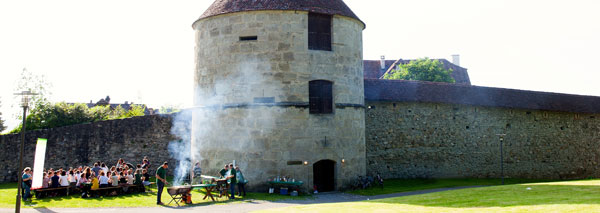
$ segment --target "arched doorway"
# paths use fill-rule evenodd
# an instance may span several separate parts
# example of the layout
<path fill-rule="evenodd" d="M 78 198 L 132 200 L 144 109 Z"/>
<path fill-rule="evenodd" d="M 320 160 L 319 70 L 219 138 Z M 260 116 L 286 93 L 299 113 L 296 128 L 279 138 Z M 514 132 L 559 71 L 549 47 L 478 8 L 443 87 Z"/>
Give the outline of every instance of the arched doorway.
<path fill-rule="evenodd" d="M 319 192 L 326 192 L 335 190 L 335 161 L 329 160 L 322 160 L 313 164 L 313 168 L 314 184 Z"/>

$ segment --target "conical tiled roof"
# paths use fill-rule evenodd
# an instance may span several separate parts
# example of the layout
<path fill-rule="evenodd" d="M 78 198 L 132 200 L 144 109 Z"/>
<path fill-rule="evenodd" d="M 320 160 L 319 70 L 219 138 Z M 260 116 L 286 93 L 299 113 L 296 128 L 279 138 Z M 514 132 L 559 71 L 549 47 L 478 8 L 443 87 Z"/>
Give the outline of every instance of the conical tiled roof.
<path fill-rule="evenodd" d="M 342 0 L 216 0 L 200 17 L 198 20 L 214 16 L 223 14 L 247 11 L 272 10 L 284 10 L 305 11 L 325 14 L 346 16 L 361 21 Z"/>

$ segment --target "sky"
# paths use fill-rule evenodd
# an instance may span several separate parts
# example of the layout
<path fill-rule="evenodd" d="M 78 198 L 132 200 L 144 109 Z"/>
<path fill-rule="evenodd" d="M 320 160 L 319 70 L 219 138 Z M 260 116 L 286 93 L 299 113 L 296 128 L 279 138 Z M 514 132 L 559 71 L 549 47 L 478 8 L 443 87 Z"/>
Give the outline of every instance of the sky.
<path fill-rule="evenodd" d="M 20 122 L 14 116 L 20 112 L 19 101 L 13 94 L 22 69 L 26 68 L 37 75 L 44 75 L 52 90 L 51 102 L 95 102 L 109 95 L 113 103 L 131 102 L 142 103 L 154 108 L 170 105 L 185 107 L 191 105 L 194 67 L 194 32 L 191 25 L 211 4 L 213 0 L 106 0 L 102 1 L 80 0 L 0 0 L 0 97 L 2 117 L 11 129 Z M 345 0 L 346 4 L 368 25 L 363 33 L 364 59 L 379 59 L 382 54 L 388 59 L 441 58 L 451 59 L 452 54 L 461 54 L 461 66 L 467 68 L 473 85 L 586 95 L 600 96 L 600 88 L 595 84 L 600 76 L 600 68 L 597 64 L 600 54 L 600 1 L 590 0 L 450 0 Z"/>

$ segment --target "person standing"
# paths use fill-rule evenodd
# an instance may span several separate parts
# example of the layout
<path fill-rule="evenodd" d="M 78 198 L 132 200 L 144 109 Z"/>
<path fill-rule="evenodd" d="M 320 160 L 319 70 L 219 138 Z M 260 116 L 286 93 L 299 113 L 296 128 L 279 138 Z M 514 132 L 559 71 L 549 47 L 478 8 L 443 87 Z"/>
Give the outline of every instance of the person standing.
<path fill-rule="evenodd" d="M 245 198 L 246 194 L 245 185 L 247 181 L 245 179 L 243 176 L 242 172 L 239 167 L 240 166 L 236 166 L 235 169 L 237 171 L 236 175 L 238 190 L 238 196 L 244 196 Z"/>
<path fill-rule="evenodd" d="M 229 172 L 229 176 L 226 178 L 230 180 L 230 187 L 231 195 L 230 199 L 235 199 L 235 187 L 237 182 L 236 177 L 237 173 L 234 167 L 233 168 L 233 164 L 229 164 L 229 168 L 230 168 Z"/>
<path fill-rule="evenodd" d="M 30 193 L 32 182 L 32 178 L 31 169 L 28 167 L 26 167 L 23 172 L 22 179 L 22 184 L 23 194 L 23 198 L 22 196 L 23 201 L 28 201 L 31 196 L 30 197 Z"/>
<path fill-rule="evenodd" d="M 227 164 L 225 164 L 224 168 L 219 171 L 219 173 L 221 176 L 221 178 L 226 178 L 226 173 L 227 173 L 229 169 L 229 165 Z"/>
<path fill-rule="evenodd" d="M 168 162 L 164 162 L 163 165 L 158 168 L 156 172 L 157 186 L 158 187 L 157 194 L 157 205 L 165 205 L 161 202 L 161 198 L 162 194 L 165 184 L 168 184 L 168 180 L 167 182 L 166 177 L 168 166 Z"/>
<path fill-rule="evenodd" d="M 194 179 L 195 183 L 200 184 L 201 184 L 202 177 L 201 179 L 202 170 L 200 166 L 200 162 L 196 162 L 196 163 L 193 170 L 194 175 Z"/>

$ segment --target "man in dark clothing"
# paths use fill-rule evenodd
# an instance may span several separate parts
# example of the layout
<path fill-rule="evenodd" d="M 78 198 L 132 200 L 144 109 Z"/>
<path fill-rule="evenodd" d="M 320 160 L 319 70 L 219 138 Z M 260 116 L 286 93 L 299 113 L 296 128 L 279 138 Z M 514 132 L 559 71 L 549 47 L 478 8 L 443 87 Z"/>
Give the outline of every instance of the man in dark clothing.
<path fill-rule="evenodd" d="M 60 177 L 58 175 L 58 171 L 56 171 L 55 173 L 54 171 L 54 175 L 51 178 L 51 184 L 50 188 L 56 188 L 60 187 L 60 185 L 59 181 Z"/>
<path fill-rule="evenodd" d="M 227 164 L 223 167 L 225 168 L 219 171 L 219 172 L 221 176 L 221 178 L 226 178 L 226 174 L 229 169 L 229 165 Z"/>
<path fill-rule="evenodd" d="M 233 166 L 233 164 L 229 164 L 229 176 L 226 178 L 230 180 L 230 185 L 231 195 L 230 199 L 235 199 L 235 186 L 237 182 L 236 177 L 236 173 L 237 173 Z"/>
<path fill-rule="evenodd" d="M 158 190 L 157 191 L 157 205 L 163 205 L 162 201 L 161 203 L 161 198 L 162 194 L 165 184 L 168 184 L 166 177 L 168 166 L 168 162 L 164 162 L 162 166 L 158 168 L 155 176 L 156 176 Z"/>

